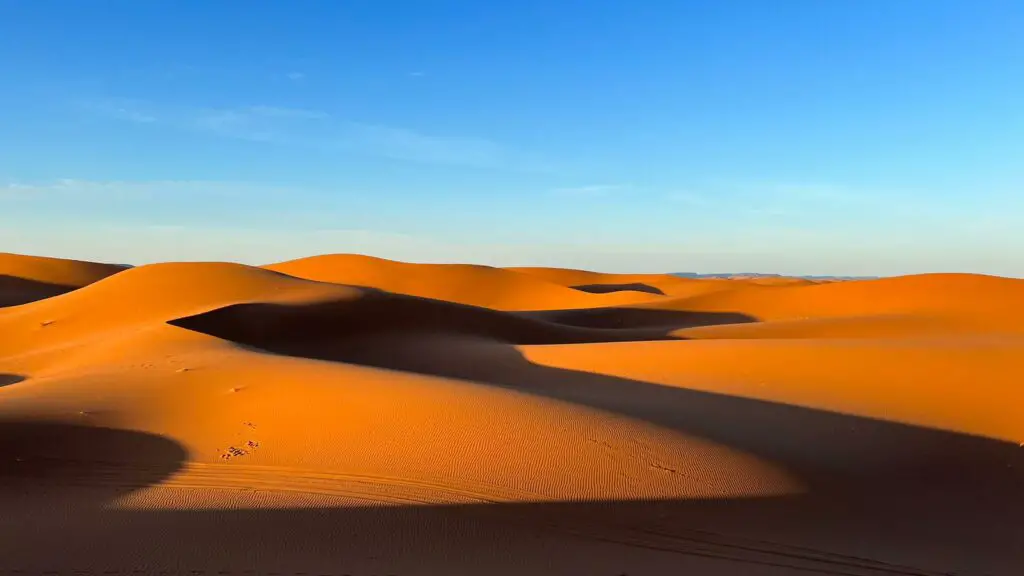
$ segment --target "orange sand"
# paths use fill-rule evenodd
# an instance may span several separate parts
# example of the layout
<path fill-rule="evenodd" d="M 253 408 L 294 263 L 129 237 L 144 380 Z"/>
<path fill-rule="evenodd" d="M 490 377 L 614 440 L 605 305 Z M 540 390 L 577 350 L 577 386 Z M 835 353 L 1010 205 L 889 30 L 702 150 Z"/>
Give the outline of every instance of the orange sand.
<path fill-rule="evenodd" d="M 973 275 L 924 275 L 869 281 L 821 283 L 791 279 L 686 279 L 663 275 L 615 275 L 572 270 L 402 263 L 355 255 L 331 255 L 257 267 L 226 263 L 166 263 L 136 268 L 0 253 L 0 574 L 151 574 L 638 575 L 653 574 L 762 575 L 807 574 L 859 575 L 1020 574 L 1024 555 L 1024 281 Z"/>

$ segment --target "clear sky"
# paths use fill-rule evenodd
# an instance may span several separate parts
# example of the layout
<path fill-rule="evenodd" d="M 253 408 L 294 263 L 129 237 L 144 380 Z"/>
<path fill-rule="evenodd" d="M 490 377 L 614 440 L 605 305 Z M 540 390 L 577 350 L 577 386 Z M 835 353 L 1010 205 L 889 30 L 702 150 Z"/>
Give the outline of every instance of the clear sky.
<path fill-rule="evenodd" d="M 131 263 L 161 260 L 231 260 L 260 263 L 327 252 L 359 252 L 412 261 L 465 261 L 501 265 L 553 265 L 616 271 L 747 271 L 819 274 L 889 274 L 966 270 L 1024 277 L 1024 2 L 1017 0 L 592 0 L 442 1 L 428 0 L 0 0 L 0 250 Z"/>

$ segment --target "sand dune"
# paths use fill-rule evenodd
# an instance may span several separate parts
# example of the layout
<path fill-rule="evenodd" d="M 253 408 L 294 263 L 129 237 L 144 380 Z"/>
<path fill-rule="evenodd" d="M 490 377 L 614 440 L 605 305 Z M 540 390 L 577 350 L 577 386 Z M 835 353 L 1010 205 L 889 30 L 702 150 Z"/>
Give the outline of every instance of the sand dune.
<path fill-rule="evenodd" d="M 508 269 L 462 264 L 412 264 L 353 254 L 335 254 L 308 258 L 269 265 L 263 268 L 298 277 L 317 281 L 371 287 L 398 293 L 502 310 L 521 310 L 578 308 L 627 304 L 651 300 L 651 294 L 633 291 L 595 294 Z"/>
<path fill-rule="evenodd" d="M 1024 563 L 1024 391 L 1019 376 L 1024 366 L 1024 281 L 973 275 L 929 275 L 834 283 L 680 278 L 668 275 L 620 275 L 571 270 L 404 263 L 354 255 L 331 255 L 256 267 L 225 263 L 166 263 L 133 268 L 3 254 L 0 264 L 0 507 L 0 573 L 339 574 L 559 574 L 860 575 L 1017 574 Z"/>
<path fill-rule="evenodd" d="M 127 268 L 117 265 L 4 253 L 0 253 L 0 306 L 10 306 L 29 302 L 64 293 L 92 283 Z"/>

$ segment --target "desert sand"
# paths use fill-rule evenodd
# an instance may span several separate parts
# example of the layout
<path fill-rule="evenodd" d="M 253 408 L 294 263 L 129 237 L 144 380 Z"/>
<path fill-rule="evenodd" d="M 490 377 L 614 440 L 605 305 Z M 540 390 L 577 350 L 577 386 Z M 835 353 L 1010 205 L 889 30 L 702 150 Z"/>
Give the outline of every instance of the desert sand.
<path fill-rule="evenodd" d="M 943 273 L 834 283 L 791 279 L 692 279 L 663 275 L 617 275 L 575 270 L 404 263 L 356 255 L 329 255 L 256 267 L 227 263 L 167 263 L 132 267 L 0 253 L 0 574 L 582 575 L 1015 575 L 1024 569 L 1024 280 Z"/>

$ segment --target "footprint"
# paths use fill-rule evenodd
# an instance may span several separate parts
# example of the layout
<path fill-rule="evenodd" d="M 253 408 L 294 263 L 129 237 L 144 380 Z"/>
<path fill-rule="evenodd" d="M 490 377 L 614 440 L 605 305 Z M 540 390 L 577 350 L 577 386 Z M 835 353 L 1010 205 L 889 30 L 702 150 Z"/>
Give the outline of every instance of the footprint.
<path fill-rule="evenodd" d="M 251 453 L 251 451 L 259 447 L 259 442 L 253 440 L 249 440 L 245 443 L 245 447 L 229 446 L 220 457 L 221 459 L 226 460 L 247 455 Z"/>
<path fill-rule="evenodd" d="M 248 454 L 247 450 L 234 446 L 230 446 L 225 453 L 221 455 L 221 458 L 225 460 L 229 460 L 234 457 L 239 457 Z"/>

